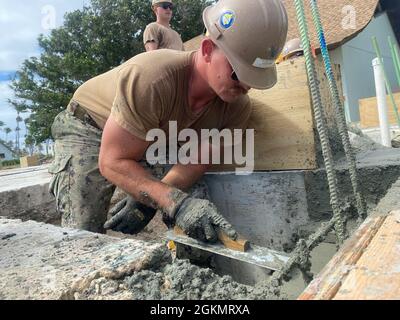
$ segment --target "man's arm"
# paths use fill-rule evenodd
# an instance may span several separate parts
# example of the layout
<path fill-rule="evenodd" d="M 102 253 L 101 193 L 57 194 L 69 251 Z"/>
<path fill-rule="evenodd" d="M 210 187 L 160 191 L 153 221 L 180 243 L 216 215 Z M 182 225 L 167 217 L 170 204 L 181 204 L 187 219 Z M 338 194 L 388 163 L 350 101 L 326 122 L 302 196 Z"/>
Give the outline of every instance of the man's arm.
<path fill-rule="evenodd" d="M 187 190 L 207 171 L 208 165 L 195 164 L 183 165 L 179 164 L 175 165 L 161 181 L 155 178 L 138 163 L 142 158 L 150 143 L 134 136 L 116 123 L 111 115 L 104 128 L 100 152 L 99 163 L 99 167 L 101 172 L 104 177 L 130 194 L 141 203 L 156 209 L 161 208 L 167 209 L 172 208 L 175 204 L 173 196 L 175 188 L 182 190 Z"/>
<path fill-rule="evenodd" d="M 171 173 L 161 182 L 150 175 L 138 162 L 142 157 L 149 143 L 134 136 L 118 125 L 111 116 L 104 127 L 99 159 L 99 168 L 104 177 L 130 194 L 140 203 L 155 209 L 161 209 L 166 220 L 164 220 L 167 224 L 174 223 L 190 236 L 200 240 L 214 242 L 218 239 L 216 230 L 221 229 L 232 239 L 236 239 L 237 233 L 233 228 L 218 212 L 217 207 L 207 200 L 196 199 L 166 183 L 178 184 L 183 188 L 191 186 L 192 182 L 196 181 L 206 167 L 197 165 L 191 166 L 175 166 Z M 123 232 L 131 230 L 123 220 L 128 216 L 128 224 L 136 223 L 138 219 L 133 219 L 129 212 L 124 211 L 119 213 L 106 223 L 106 228 L 115 228 Z M 141 210 L 137 205 L 135 208 Z M 137 232 L 137 228 L 132 228 Z"/>
<path fill-rule="evenodd" d="M 187 190 L 193 186 L 207 171 L 211 166 L 210 164 L 201 164 L 202 154 L 203 152 L 209 155 L 208 157 L 211 158 L 214 152 L 219 152 L 220 155 L 222 151 L 218 149 L 211 144 L 207 142 L 203 142 L 199 144 L 198 151 L 197 159 L 192 158 L 192 160 L 197 160 L 197 164 L 189 164 L 185 165 L 179 164 L 174 165 L 171 169 L 163 179 L 162 181 L 167 184 L 173 186 L 182 190 Z"/>
<path fill-rule="evenodd" d="M 152 41 L 148 41 L 145 45 L 145 48 L 147 52 L 155 50 L 159 49 L 158 48 L 158 44 L 156 42 Z"/>
<path fill-rule="evenodd" d="M 162 180 L 162 182 L 185 191 L 194 185 L 204 174 L 207 170 L 208 166 L 199 164 L 190 164 L 186 165 L 176 164 L 171 168 L 167 174 Z"/>

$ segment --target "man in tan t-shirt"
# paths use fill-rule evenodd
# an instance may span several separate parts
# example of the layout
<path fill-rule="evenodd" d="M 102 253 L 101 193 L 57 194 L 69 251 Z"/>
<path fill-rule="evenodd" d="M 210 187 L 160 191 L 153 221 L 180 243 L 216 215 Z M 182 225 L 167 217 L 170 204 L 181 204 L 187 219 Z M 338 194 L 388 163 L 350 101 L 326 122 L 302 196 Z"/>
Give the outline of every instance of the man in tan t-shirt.
<path fill-rule="evenodd" d="M 217 242 L 217 231 L 221 230 L 234 239 L 237 235 L 233 227 L 222 216 L 210 201 L 191 196 L 187 191 L 210 168 L 208 163 L 175 164 L 162 179 L 156 178 L 140 163 L 151 143 L 146 137 L 151 129 L 161 129 L 170 139 L 169 124 L 172 120 L 180 130 L 191 128 L 197 131 L 204 129 L 245 129 L 251 112 L 251 106 L 247 93 L 250 88 L 266 89 L 272 87 L 277 81 L 275 62 L 285 42 L 287 30 L 286 12 L 280 0 L 220 0 L 216 5 L 206 8 L 202 16 L 208 32 L 198 51 L 186 52 L 164 49 L 137 55 L 120 66 L 86 82 L 76 91 L 67 109 L 57 116 L 52 127 L 52 133 L 55 140 L 55 159 L 49 170 L 53 175 L 49 189 L 56 196 L 57 209 L 62 217 L 62 225 L 102 233 L 105 228 L 132 234 L 139 232 L 154 216 L 157 210 L 161 212 L 167 226 L 177 225 L 189 236 L 205 241 Z M 105 223 L 109 204 L 116 185 L 130 195 L 113 209 L 114 216 Z M 251 31 L 256 33 L 260 39 L 256 42 L 247 34 Z M 205 142 L 199 150 L 199 160 L 204 148 L 213 148 Z M 262 22 L 258 24 L 253 21 L 269 21 L 268 26 Z"/>
<path fill-rule="evenodd" d="M 181 38 L 179 34 L 174 30 L 170 26 L 170 22 L 172 18 L 173 3 L 169 0 L 152 0 L 152 9 L 156 16 L 156 22 L 150 23 L 146 28 L 143 35 L 143 40 L 146 50 L 146 51 L 150 51 L 160 49 L 170 49 L 182 51 L 183 49 L 183 43 Z"/>

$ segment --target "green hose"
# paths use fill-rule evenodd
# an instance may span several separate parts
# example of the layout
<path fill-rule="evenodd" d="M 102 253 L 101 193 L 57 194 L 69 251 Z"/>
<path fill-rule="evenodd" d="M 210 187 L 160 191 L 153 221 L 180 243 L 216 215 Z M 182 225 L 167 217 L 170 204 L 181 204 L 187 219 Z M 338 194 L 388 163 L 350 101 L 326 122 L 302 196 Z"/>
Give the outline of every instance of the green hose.
<path fill-rule="evenodd" d="M 399 53 L 394 43 L 393 42 L 391 37 L 389 35 L 388 40 L 391 51 L 393 61 L 395 69 L 396 77 L 398 82 L 399 88 L 400 86 L 400 60 Z"/>

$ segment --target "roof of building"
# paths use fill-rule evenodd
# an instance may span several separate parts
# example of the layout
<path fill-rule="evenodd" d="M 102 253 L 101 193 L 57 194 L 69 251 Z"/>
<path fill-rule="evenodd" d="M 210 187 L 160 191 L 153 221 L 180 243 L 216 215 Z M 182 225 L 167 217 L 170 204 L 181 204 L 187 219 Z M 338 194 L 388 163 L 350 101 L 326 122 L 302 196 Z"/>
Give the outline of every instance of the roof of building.
<path fill-rule="evenodd" d="M 373 17 L 377 7 L 379 0 L 318 0 L 318 5 L 327 43 L 331 49 L 341 45 L 353 38 L 367 26 Z M 292 0 L 282 0 L 287 10 L 289 22 L 289 27 L 287 40 L 299 37 L 299 34 L 296 15 L 296 11 Z M 309 30 L 312 44 L 315 48 L 319 48 L 317 35 L 313 23 L 310 7 L 308 1 L 304 1 Z M 190 40 L 185 43 L 185 50 L 196 50 L 199 46 L 204 36 L 201 35 Z M 355 14 L 355 28 L 350 28 L 351 24 L 347 23 L 346 17 L 350 17 L 353 11 Z M 350 6 L 354 8 L 353 10 Z"/>

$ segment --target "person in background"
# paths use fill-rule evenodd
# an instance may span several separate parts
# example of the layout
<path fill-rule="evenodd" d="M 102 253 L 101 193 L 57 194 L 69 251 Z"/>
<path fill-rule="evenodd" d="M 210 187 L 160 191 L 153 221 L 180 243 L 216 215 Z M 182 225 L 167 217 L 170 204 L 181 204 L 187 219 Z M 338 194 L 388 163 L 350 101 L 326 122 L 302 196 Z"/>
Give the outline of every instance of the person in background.
<path fill-rule="evenodd" d="M 143 37 L 144 44 L 146 51 L 151 51 L 159 49 L 171 49 L 176 50 L 183 51 L 183 43 L 180 35 L 174 30 L 170 26 L 170 20 L 171 22 L 174 6 L 172 1 L 166 0 L 152 0 L 152 9 L 156 16 L 156 22 L 151 23 L 146 26 Z"/>

